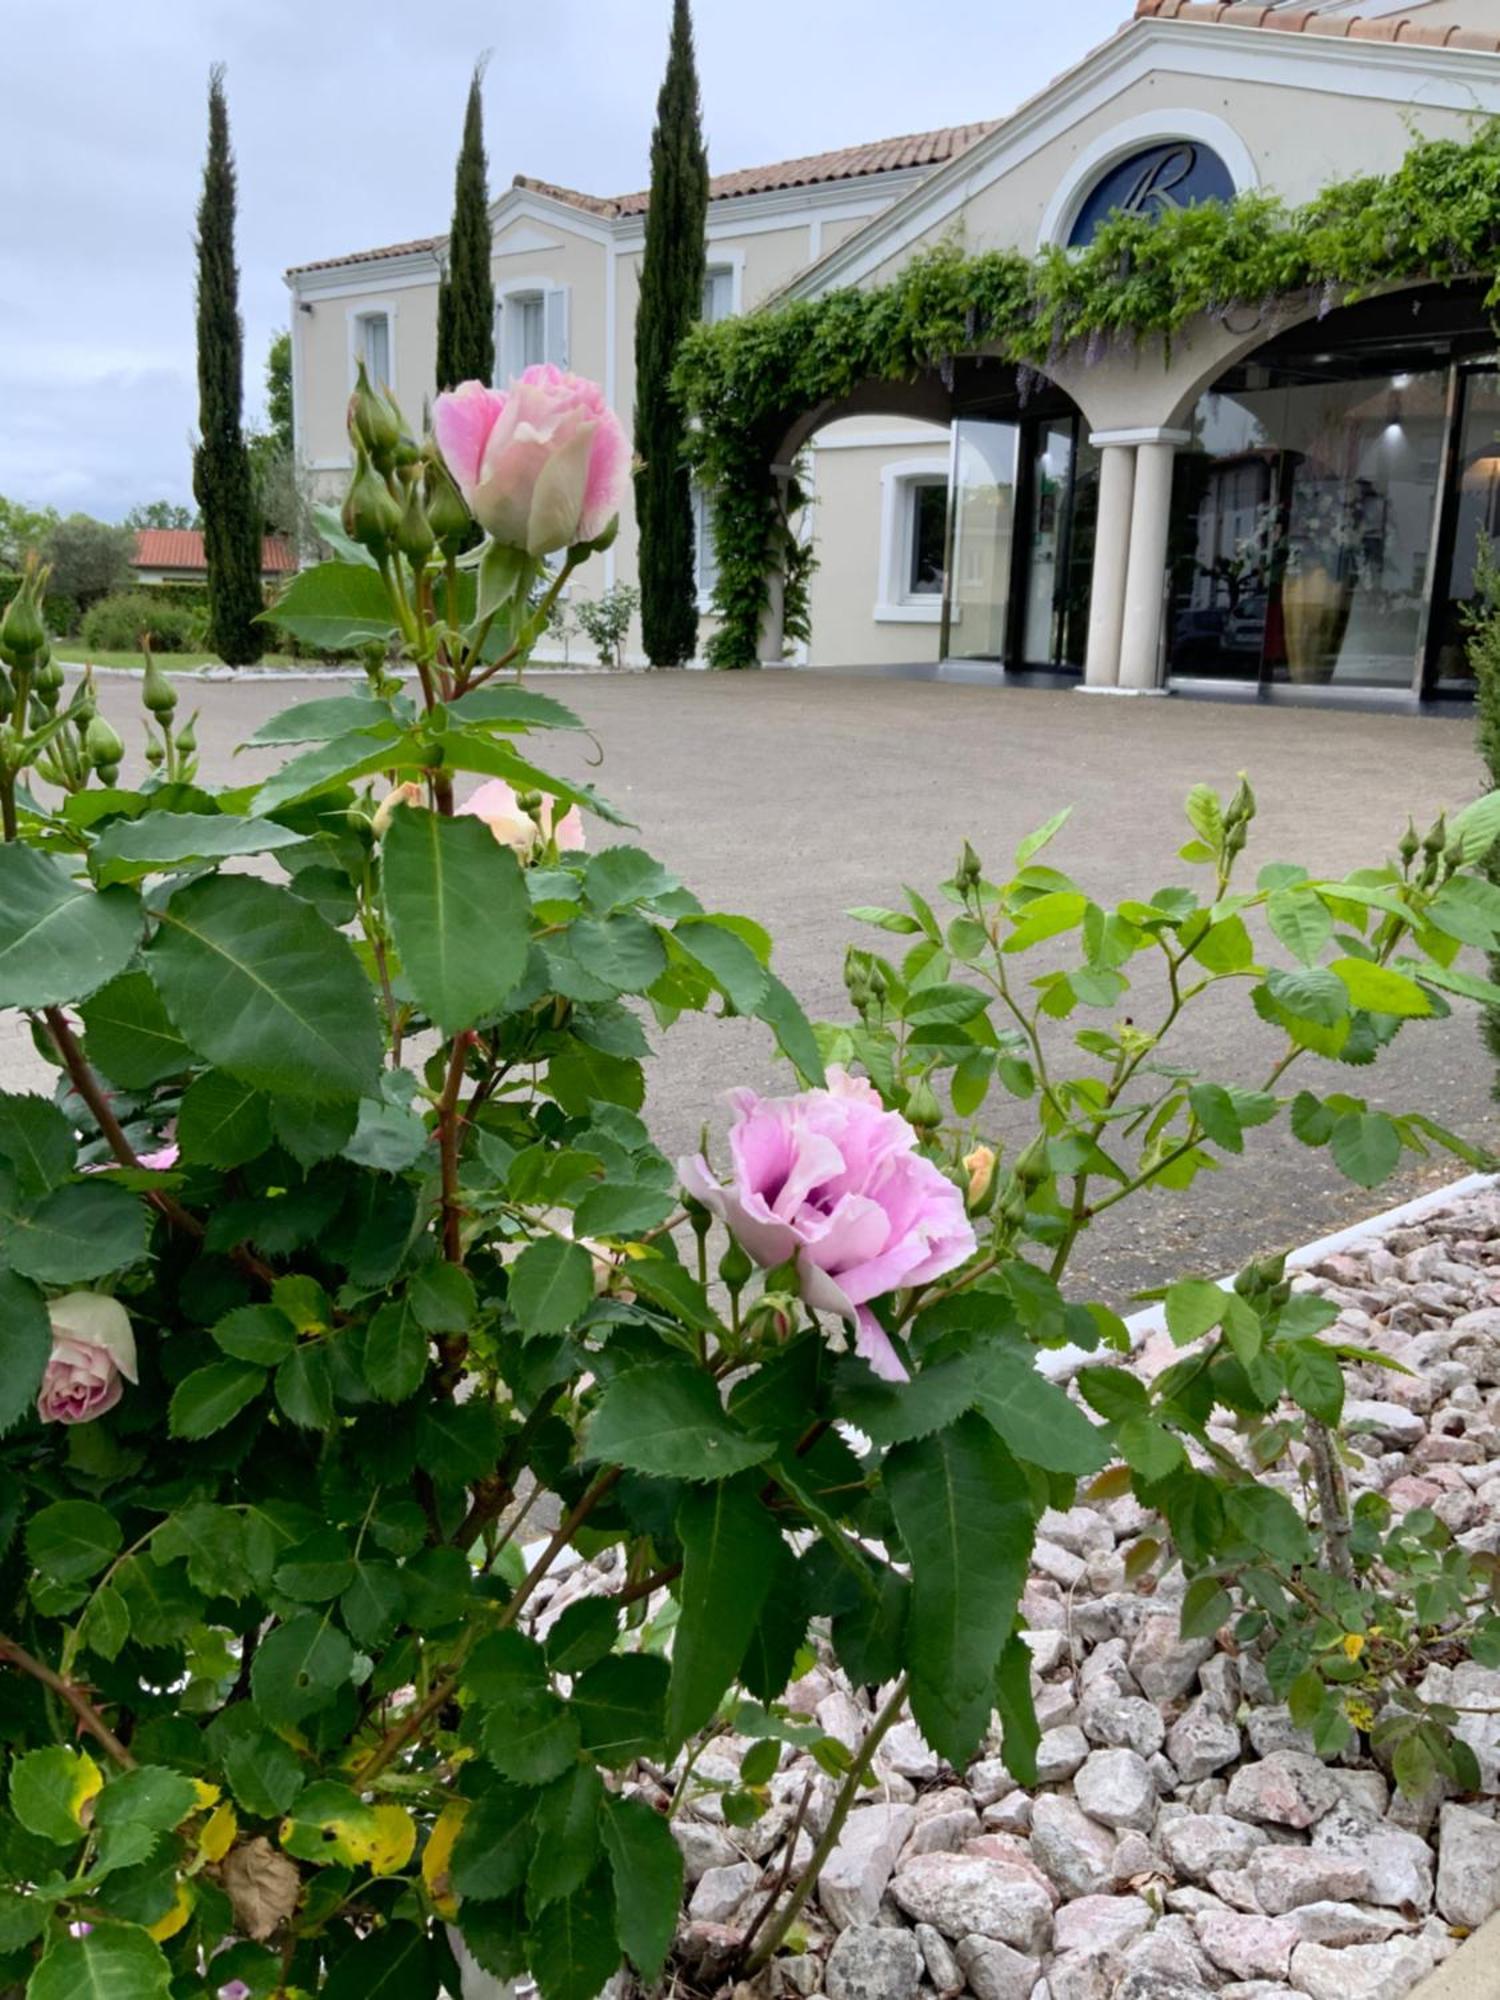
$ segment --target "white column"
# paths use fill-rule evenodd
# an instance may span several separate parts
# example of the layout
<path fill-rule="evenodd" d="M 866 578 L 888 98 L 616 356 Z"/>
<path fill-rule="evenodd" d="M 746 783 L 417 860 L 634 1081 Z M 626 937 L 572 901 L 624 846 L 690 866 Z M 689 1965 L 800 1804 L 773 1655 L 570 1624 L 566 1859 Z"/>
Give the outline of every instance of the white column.
<path fill-rule="evenodd" d="M 1129 553 L 1126 575 L 1120 654 L 1119 686 L 1139 692 L 1157 689 L 1160 683 L 1159 658 L 1172 480 L 1176 446 L 1186 440 L 1186 433 L 1158 430 L 1137 441 Z"/>
<path fill-rule="evenodd" d="M 1086 687 L 1112 687 L 1118 684 L 1126 575 L 1130 541 L 1132 500 L 1135 476 L 1135 452 L 1133 446 L 1095 439 L 1090 440 L 1100 447 L 1098 510 L 1091 587 L 1085 678 Z"/>

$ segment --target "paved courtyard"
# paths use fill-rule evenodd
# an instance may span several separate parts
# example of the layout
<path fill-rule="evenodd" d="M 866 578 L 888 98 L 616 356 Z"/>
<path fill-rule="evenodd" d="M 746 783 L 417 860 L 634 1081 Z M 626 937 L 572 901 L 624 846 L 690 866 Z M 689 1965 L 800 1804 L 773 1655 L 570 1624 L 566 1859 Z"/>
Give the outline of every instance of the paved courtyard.
<path fill-rule="evenodd" d="M 846 1017 L 841 968 L 846 942 L 877 938 L 844 918 L 849 905 L 897 901 L 903 881 L 931 895 L 968 837 L 994 874 L 1002 874 L 1019 838 L 1068 802 L 1075 815 L 1049 856 L 1103 902 L 1202 876 L 1175 857 L 1187 833 L 1180 800 L 1198 779 L 1226 791 L 1246 768 L 1261 801 L 1247 860 L 1295 859 L 1329 874 L 1382 859 L 1413 812 L 1419 825 L 1481 788 L 1470 724 L 1329 711 L 1085 698 L 1081 695 L 788 672 L 750 675 L 542 676 L 535 684 L 571 704 L 598 739 L 536 739 L 536 755 L 564 774 L 589 777 L 637 823 L 640 839 L 713 907 L 745 912 L 774 931 L 778 969 L 815 1019 Z M 1303 1241 L 1466 1170 L 1446 1160 L 1418 1164 L 1372 1196 L 1352 1187 L 1281 1127 L 1249 1135 L 1246 1158 L 1184 1193 L 1143 1196 L 1102 1218 L 1074 1265 L 1077 1275 L 1112 1300 L 1188 1269 L 1217 1272 L 1252 1252 Z M 1489 1089 L 1492 1070 L 1467 1007 L 1451 1024 L 1408 1027 L 1385 1064 L 1366 1072 L 1304 1058 L 1287 1082 L 1365 1094 L 1388 1109 L 1420 1109 L 1472 1137 L 1500 1145 Z M 722 1115 L 718 1093 L 735 1082 L 785 1089 L 788 1079 L 759 1023 L 689 1021 L 659 1037 L 648 1109 L 664 1145 L 683 1150 Z M 234 754 L 263 718 L 290 702 L 333 689 L 291 681 L 185 686 L 184 709 L 196 703 L 206 777 L 253 776 L 276 761 L 270 753 Z M 1186 1029 L 1175 1058 L 1248 1086 L 1265 1075 L 1275 1044 L 1237 988 Z M 131 742 L 138 740 L 132 685 L 113 678 L 101 686 L 103 705 Z M 38 1079 L 35 1058 L 18 1038 L 0 1056 L 6 1083 Z M 1001 1128 L 1020 1132 L 1024 1113 L 1002 1109 Z"/>

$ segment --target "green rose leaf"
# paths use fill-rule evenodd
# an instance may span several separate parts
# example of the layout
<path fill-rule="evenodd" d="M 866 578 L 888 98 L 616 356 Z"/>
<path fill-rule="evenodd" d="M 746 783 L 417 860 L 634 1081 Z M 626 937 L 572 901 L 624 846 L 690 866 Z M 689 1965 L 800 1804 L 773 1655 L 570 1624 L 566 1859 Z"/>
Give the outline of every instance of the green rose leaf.
<path fill-rule="evenodd" d="M 561 1237 L 546 1237 L 530 1243 L 511 1267 L 508 1300 L 523 1333 L 530 1336 L 564 1332 L 577 1323 L 594 1298 L 593 1262 L 585 1247 Z"/>
<path fill-rule="evenodd" d="M 601 1832 L 613 1883 L 616 1931 L 621 1944 L 642 1978 L 653 1982 L 663 1967 L 674 1936 L 683 1883 L 683 1857 L 666 1820 L 642 1800 L 611 1795 L 606 1800 Z"/>
<path fill-rule="evenodd" d="M 611 1877 L 603 1871 L 570 1895 L 549 1903 L 540 1913 L 530 1935 L 530 1968 L 543 2000 L 594 2000 L 617 1968 L 621 1954 L 615 1930 Z"/>
<path fill-rule="evenodd" d="M 680 1604 L 666 1704 L 666 1731 L 671 1743 L 680 1743 L 709 1720 L 724 1692 L 739 1671 L 777 1567 L 782 1544 L 781 1530 L 760 1498 L 761 1479 L 726 1480 L 685 1494 L 677 1512 L 677 1532 L 683 1548 L 683 1576 L 679 1592 Z"/>
<path fill-rule="evenodd" d="M 537 1843 L 527 1877 L 527 1909 L 533 1915 L 548 1903 L 573 1893 L 589 1876 L 599 1858 L 599 1817 L 605 1789 L 595 1765 L 580 1761 L 542 1792 L 534 1809 Z"/>
<path fill-rule="evenodd" d="M 127 1090 L 142 1089 L 191 1067 L 192 1052 L 173 1024 L 149 975 L 143 970 L 131 970 L 111 981 L 80 1008 L 89 1058 L 114 1083 Z"/>
<path fill-rule="evenodd" d="M 422 1381 L 428 1363 L 428 1336 L 408 1300 L 392 1300 L 379 1307 L 368 1327 L 364 1353 L 364 1373 L 369 1386 L 382 1401 L 399 1404 L 411 1396 Z"/>
<path fill-rule="evenodd" d="M 95 1923 L 84 1935 L 58 1937 L 33 1973 L 27 1987 L 27 2000 L 168 2000 L 171 1977 L 169 1963 L 156 1942 L 142 1928 L 114 1922 Z"/>
<path fill-rule="evenodd" d="M 65 1500 L 44 1507 L 31 1518 L 26 1531 L 26 1547 L 29 1560 L 41 1574 L 59 1582 L 80 1581 L 97 1574 L 119 1553 L 123 1539 L 118 1519 L 105 1507 L 86 1500 Z"/>
<path fill-rule="evenodd" d="M 223 1428 L 264 1389 L 266 1378 L 264 1367 L 240 1360 L 227 1360 L 209 1364 L 189 1374 L 174 1391 L 169 1410 L 169 1429 L 171 1436 L 194 1440 L 204 1438 Z"/>
<path fill-rule="evenodd" d="M 0 1270 L 0 1436 L 13 1427 L 33 1406 L 42 1381 L 52 1345 L 51 1325 L 45 1302 L 37 1288 L 12 1271 Z"/>
<path fill-rule="evenodd" d="M 413 1923 L 397 1921 L 364 1937 L 339 1958 L 322 1989 L 322 2000 L 434 2000 L 440 1989 L 446 1954 L 440 1951 L 438 1938 Z"/>
<path fill-rule="evenodd" d="M 15 1272 L 45 1284 L 76 1285 L 123 1269 L 143 1257 L 146 1245 L 146 1212 L 138 1197 L 103 1177 L 61 1186 L 29 1208 L 20 1203 L 13 1177 L 0 1167 L 0 1253 Z"/>
<path fill-rule="evenodd" d="M 268 1634 L 257 1649 L 251 1672 L 251 1693 L 257 1710 L 269 1724 L 296 1724 L 330 1703 L 349 1677 L 353 1664 L 353 1649 L 347 1636 L 329 1621 L 328 1614 L 310 1610 L 297 1615 Z"/>
<path fill-rule="evenodd" d="M 1373 1188 L 1386 1178 L 1398 1164 L 1402 1148 L 1400 1134 L 1394 1122 L 1384 1113 L 1360 1111 L 1343 1114 L 1334 1123 L 1329 1144 L 1334 1160 L 1346 1177 L 1363 1187 Z"/>
<path fill-rule="evenodd" d="M 355 1098 L 375 1091 L 381 1067 L 381 1038 L 371 989 L 348 941 L 290 892 L 248 877 L 222 876 L 192 883 L 177 892 L 159 913 L 160 928 L 147 954 L 148 965 L 167 1009 L 194 1049 L 238 1078 L 271 1093 L 320 1099 Z"/>
<path fill-rule="evenodd" d="M 297 638 L 321 650 L 342 650 L 395 635 L 396 621 L 387 585 L 377 569 L 362 563 L 331 561 L 304 568 L 291 579 L 274 605 L 262 615 L 262 620 L 279 626 Z"/>
<path fill-rule="evenodd" d="M 382 869 L 387 911 L 405 977 L 423 1010 L 449 1034 L 498 1011 L 523 974 L 530 949 L 530 906 L 517 858 L 476 815 L 449 817 L 413 807 L 395 813 L 382 845 Z"/>
<path fill-rule="evenodd" d="M 54 1745 L 26 1752 L 12 1763 L 9 1782 L 10 1802 L 16 1819 L 26 1830 L 59 1846 L 71 1846 L 83 1837 L 82 1809 L 94 1799 L 102 1785 L 102 1773 L 89 1753 Z"/>
<path fill-rule="evenodd" d="M 101 886 L 135 880 L 194 864 L 300 845 L 304 837 L 300 832 L 268 820 L 225 813 L 211 814 L 148 812 L 136 820 L 116 820 L 103 833 L 90 852 L 90 865 Z"/>
<path fill-rule="evenodd" d="M 139 941 L 143 914 L 135 892 L 120 887 L 99 892 L 70 875 L 59 860 L 13 841 L 0 846 L 0 1007 L 33 1008 L 77 1002 L 96 992 L 123 971 Z"/>
<path fill-rule="evenodd" d="M 73 1170 L 76 1144 L 72 1126 L 54 1104 L 36 1095 L 0 1092 L 0 1156 L 14 1171 L 18 1193 L 23 1200 L 34 1200 L 68 1179 Z"/>
<path fill-rule="evenodd" d="M 667 1663 L 654 1655 L 638 1654 L 609 1655 L 580 1674 L 574 1684 L 571 1705 L 577 1716 L 584 1745 L 599 1763 L 611 1768 L 623 1767 L 638 1757 L 659 1753 L 664 1735 L 664 1710 L 669 1674 Z"/>
<path fill-rule="evenodd" d="M 716 1386 L 708 1376 L 686 1363 L 648 1363 L 626 1369 L 608 1381 L 589 1427 L 586 1446 L 592 1459 L 663 1477 L 696 1481 L 721 1480 L 763 1461 L 775 1450 L 774 1440 L 750 1438 L 723 1408 Z"/>
<path fill-rule="evenodd" d="M 1345 986 L 1352 1006 L 1373 1012 L 1405 1017 L 1429 1015 L 1432 1010 L 1431 1001 L 1416 982 L 1391 968 L 1357 958 L 1344 957 L 1333 961 L 1330 969 Z"/>

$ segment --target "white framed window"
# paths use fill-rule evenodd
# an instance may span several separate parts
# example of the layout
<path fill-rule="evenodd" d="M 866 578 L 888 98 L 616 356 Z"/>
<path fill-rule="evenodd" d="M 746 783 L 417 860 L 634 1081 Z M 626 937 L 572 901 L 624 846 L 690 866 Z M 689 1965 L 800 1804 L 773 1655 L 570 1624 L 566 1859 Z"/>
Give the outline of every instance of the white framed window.
<path fill-rule="evenodd" d="M 498 300 L 496 311 L 496 337 L 497 375 L 501 383 L 519 375 L 528 367 L 548 362 L 565 369 L 569 366 L 569 287 L 538 281 L 520 281 L 506 288 Z"/>
<path fill-rule="evenodd" d="M 939 622 L 941 615 L 947 546 L 948 468 L 946 460 L 929 459 L 890 463 L 882 469 L 883 498 L 878 600 L 874 614 L 877 620 L 892 622 Z"/>
<path fill-rule="evenodd" d="M 351 376 L 357 371 L 357 364 L 362 363 L 373 386 L 391 388 L 394 382 L 394 334 L 393 315 L 387 308 L 357 311 L 351 318 Z"/>
<path fill-rule="evenodd" d="M 705 324 L 714 324 L 731 316 L 735 311 L 736 272 L 733 265 L 709 263 L 705 273 L 702 306 L 702 319 Z"/>
<path fill-rule="evenodd" d="M 691 487 L 693 522 L 696 590 L 700 610 L 710 610 L 719 572 L 718 558 L 713 536 L 713 516 L 712 495 L 695 480 Z"/>

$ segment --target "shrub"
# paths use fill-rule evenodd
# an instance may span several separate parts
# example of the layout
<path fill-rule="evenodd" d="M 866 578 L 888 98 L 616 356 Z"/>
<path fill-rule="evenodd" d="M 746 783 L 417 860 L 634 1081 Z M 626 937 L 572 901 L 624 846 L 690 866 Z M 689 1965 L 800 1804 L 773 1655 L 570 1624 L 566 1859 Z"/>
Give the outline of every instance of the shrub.
<path fill-rule="evenodd" d="M 1121 1349 L 1118 1317 L 1066 1291 L 1069 1255 L 1097 1215 L 1230 1162 L 1277 1118 L 1363 1187 L 1454 1135 L 1341 1089 L 1281 1087 L 1294 1063 L 1369 1066 L 1401 1031 L 1497 991 L 1456 963 L 1461 941 L 1493 949 L 1500 926 L 1477 867 L 1500 831 L 1493 793 L 1400 856 L 1334 879 L 1282 861 L 1241 878 L 1255 800 L 1194 788 L 1183 880 L 1103 908 L 1055 863 L 1061 814 L 990 871 L 967 847 L 937 896 L 853 913 L 879 935 L 845 963 L 851 1018 L 813 1028 L 772 968 L 770 939 L 748 918 L 704 909 L 590 786 L 551 775 L 537 739 L 578 725 L 563 705 L 512 680 L 544 624 L 533 558 L 490 543 L 473 575 L 388 550 L 398 467 L 415 461 L 387 407 L 366 425 L 352 524 L 385 562 L 327 561 L 293 580 L 274 619 L 300 639 L 350 647 L 399 628 L 421 679 L 412 694 L 372 662 L 365 688 L 300 703 L 256 732 L 289 755 L 255 791 L 198 789 L 165 676 L 142 677 L 158 773 L 136 794 L 113 789 L 121 752 L 81 686 L 69 707 L 13 660 L 27 761 L 0 776 L 0 1003 L 33 1021 L 63 1071 L 55 1097 L 0 1102 L 7 1229 L 0 1285 L 0 1450 L 12 1536 L 0 1612 L 11 1811 L 0 1844 L 5 1979 L 50 1994 L 199 1992 L 205 1975 L 261 1993 L 458 1992 L 449 1939 L 501 1981 L 529 1969 L 545 2000 L 592 2000 L 623 1960 L 654 1983 L 670 1957 L 684 1877 L 663 1771 L 728 1732 L 745 1744 L 715 1776 L 728 1824 L 759 1818 L 785 1741 L 809 1746 L 838 1786 L 811 1853 L 726 1976 L 754 1975 L 785 1938 L 906 1702 L 932 1749 L 962 1770 L 1000 1714 L 1006 1767 L 1027 1783 L 1039 1742 L 1018 1608 L 1038 1519 L 1078 1490 L 1131 1492 L 1161 1523 L 1138 1562 L 1189 1569 L 1192 1623 L 1280 1589 L 1317 1609 L 1297 1712 L 1353 1728 L 1335 1671 L 1367 1614 L 1338 1569 L 1339 1501 L 1309 1527 L 1282 1468 L 1339 1420 L 1344 1350 L 1317 1307 L 1260 1266 L 1234 1292 L 1186 1279 L 1165 1296 L 1182 1359 L 1148 1386 L 1120 1367 L 1086 1366 L 1080 1406 L 1036 1367 L 1042 1348 Z M 648 1040 L 688 1012 L 751 1017 L 768 1027 L 801 1086 L 792 1102 L 737 1092 L 735 1173 L 665 1158 L 646 1124 Z M 789 1713 L 785 1697 L 811 1635 L 886 1703 L 857 1752 Z M 1279 1050 L 1262 1076 L 1200 1076 L 1170 1047 L 1181 1014 L 1240 994 Z M 1451 1578 L 1420 1607 L 1453 1648 L 1491 1649 L 1500 1621 Z M 542 1624 L 539 1595 L 569 1551 L 614 1553 L 614 1576 Z M 1212 1448 L 1217 1408 L 1256 1437 L 1260 1479 Z M 1438 1718 L 1422 1715 L 1418 1763 L 1464 1774 Z M 557 1526 L 527 1548 L 521 1522 L 544 1499 Z M 556 588 L 614 532 L 569 548 Z M 1004 1152 L 1020 1105 L 1035 1133 Z M 580 814 L 612 830 L 586 848 Z"/>
<path fill-rule="evenodd" d="M 640 597 L 639 591 L 632 585 L 617 583 L 596 599 L 579 599 L 570 606 L 580 632 L 594 645 L 599 662 L 606 667 L 623 667 L 623 649 Z"/>
<path fill-rule="evenodd" d="M 154 650 L 164 653 L 182 653 L 202 645 L 203 623 L 201 614 L 185 605 L 160 597 L 155 591 L 142 589 L 114 594 L 95 603 L 82 618 L 81 635 L 84 646 L 101 651 L 122 652 L 139 651 L 143 635 L 148 637 Z"/>

